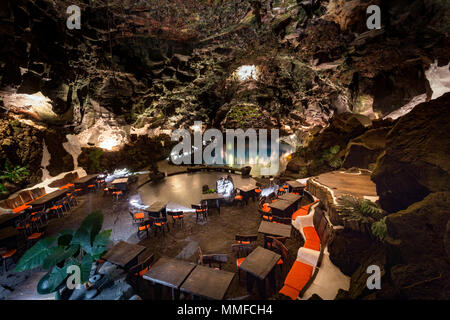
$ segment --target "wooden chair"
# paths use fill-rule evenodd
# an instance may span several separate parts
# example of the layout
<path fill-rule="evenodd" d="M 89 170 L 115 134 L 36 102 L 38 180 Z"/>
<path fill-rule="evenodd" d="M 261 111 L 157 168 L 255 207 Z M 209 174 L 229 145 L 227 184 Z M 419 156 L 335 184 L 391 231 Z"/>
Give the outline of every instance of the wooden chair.
<path fill-rule="evenodd" d="M 233 194 L 233 203 L 241 206 L 242 208 L 245 204 L 245 200 L 242 194 L 241 194 L 235 190 Z"/>
<path fill-rule="evenodd" d="M 145 213 L 143 212 L 136 212 L 130 209 L 129 212 L 130 215 L 132 219 L 134 224 L 138 224 L 145 220 Z"/>
<path fill-rule="evenodd" d="M 192 209 L 195 209 L 196 217 L 196 222 L 198 222 L 199 217 L 201 217 L 203 222 L 204 221 L 207 220 L 208 210 L 207 206 L 203 205 L 191 205 Z"/>
<path fill-rule="evenodd" d="M 237 244 L 254 244 L 257 240 L 258 236 L 257 234 L 255 235 L 235 235 L 235 239 L 237 242 Z"/>
<path fill-rule="evenodd" d="M 16 230 L 18 230 L 26 239 L 32 233 L 32 229 L 31 225 L 30 218 L 29 216 L 25 216 L 24 218 L 16 220 L 15 225 Z"/>
<path fill-rule="evenodd" d="M 134 283 L 136 287 L 136 290 L 138 290 L 139 283 L 139 279 L 143 277 L 149 270 L 154 261 L 154 255 L 151 250 L 148 248 L 138 256 L 138 259 L 137 264 L 128 269 L 128 273 L 130 277 Z"/>
<path fill-rule="evenodd" d="M 269 204 L 270 203 L 266 202 L 267 198 L 266 197 L 262 197 L 259 199 L 258 206 L 258 211 L 261 215 L 262 220 L 267 221 L 272 221 L 272 211 L 270 207 L 268 206 Z"/>
<path fill-rule="evenodd" d="M 240 282 L 240 266 L 247 256 L 252 252 L 254 248 L 253 245 L 249 244 L 233 244 L 232 246 L 232 250 L 235 255 L 236 259 L 236 263 L 238 271 L 238 276 Z"/>
<path fill-rule="evenodd" d="M 0 254 L 2 265 L 2 274 L 7 272 L 8 271 L 8 267 L 7 265 L 9 259 L 14 260 L 15 255 L 16 257 L 17 249 L 8 250 L 4 249 L 4 250 L 2 249 Z"/>
<path fill-rule="evenodd" d="M 173 224 L 175 227 L 176 222 L 179 221 L 181 226 L 183 225 L 184 217 L 184 213 L 183 211 L 180 211 L 176 212 L 167 212 L 167 216 L 168 215 L 172 217 Z"/>
<path fill-rule="evenodd" d="M 149 229 L 150 231 L 152 225 L 152 221 L 146 220 L 142 220 L 138 222 L 136 227 L 137 229 L 137 236 L 140 240 L 141 239 L 141 235 L 145 232 L 148 238 L 149 233 Z"/>
<path fill-rule="evenodd" d="M 292 224 L 292 219 L 289 217 L 282 217 L 273 215 L 272 218 L 272 223 L 276 223 L 290 225 Z"/>
<path fill-rule="evenodd" d="M 264 238 L 265 248 L 271 249 L 272 247 L 273 240 L 275 239 L 284 244 L 286 243 L 287 239 L 286 237 L 279 237 L 269 236 L 265 236 Z"/>
<path fill-rule="evenodd" d="M 280 266 L 280 270 L 282 274 L 283 269 L 283 265 L 287 265 L 290 261 L 289 259 L 290 259 L 289 251 L 287 248 L 281 241 L 274 237 L 269 237 L 266 238 L 271 238 L 271 250 L 276 252 L 281 255 L 281 259 L 276 264 Z"/>
<path fill-rule="evenodd" d="M 207 265 L 211 268 L 215 268 L 221 271 L 222 265 L 228 262 L 228 255 L 226 254 L 206 254 L 208 255 L 203 255 L 202 262 L 203 265 Z"/>
<path fill-rule="evenodd" d="M 165 228 L 163 227 L 166 227 L 168 232 L 170 231 L 167 221 L 167 217 L 161 217 L 159 218 L 153 218 L 153 226 L 156 234 L 157 231 L 162 231 L 165 236 Z"/>

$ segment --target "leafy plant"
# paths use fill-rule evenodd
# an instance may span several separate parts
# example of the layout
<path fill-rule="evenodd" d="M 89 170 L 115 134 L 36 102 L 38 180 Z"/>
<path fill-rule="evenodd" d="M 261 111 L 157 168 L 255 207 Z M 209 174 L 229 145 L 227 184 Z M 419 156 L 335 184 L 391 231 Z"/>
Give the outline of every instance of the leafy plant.
<path fill-rule="evenodd" d="M 9 193 L 8 189 L 6 188 L 4 184 L 0 183 L 0 195 L 8 195 Z"/>
<path fill-rule="evenodd" d="M 341 167 L 342 163 L 342 160 L 338 155 L 340 151 L 340 147 L 339 145 L 335 145 L 326 150 L 322 155 L 322 156 L 321 160 L 326 163 L 331 167 L 336 169 Z"/>
<path fill-rule="evenodd" d="M 381 217 L 382 209 L 378 207 L 376 203 L 366 199 L 362 199 L 349 195 L 345 195 L 340 198 L 340 203 L 342 207 L 341 211 L 347 216 L 358 217 L 369 217 L 373 218 L 377 220 Z"/>
<path fill-rule="evenodd" d="M 386 221 L 386 217 L 384 217 L 384 218 L 378 221 L 374 222 L 371 226 L 371 231 L 373 236 L 374 236 L 381 241 L 382 241 L 386 238 L 387 234 L 387 228 Z"/>
<path fill-rule="evenodd" d="M 81 282 L 85 284 L 88 280 L 93 262 L 99 259 L 105 252 L 112 230 L 107 230 L 100 232 L 103 222 L 103 215 L 101 211 L 94 211 L 84 219 L 80 227 L 76 231 L 70 230 L 61 231 L 57 237 L 53 237 L 40 240 L 21 257 L 15 269 L 15 273 L 33 269 L 41 266 L 43 269 L 48 271 L 41 279 L 38 284 L 38 293 L 43 294 L 48 294 L 56 291 L 64 282 L 68 276 L 67 269 L 74 265 L 79 267 L 81 271 Z"/>
<path fill-rule="evenodd" d="M 26 176 L 30 175 L 30 174 L 26 167 L 16 166 L 12 166 L 8 161 L 7 163 L 6 161 L 4 170 L 1 171 L 2 175 L 0 176 L 0 180 L 9 180 L 13 182 L 13 183 L 17 183 L 21 182 L 24 178 Z"/>

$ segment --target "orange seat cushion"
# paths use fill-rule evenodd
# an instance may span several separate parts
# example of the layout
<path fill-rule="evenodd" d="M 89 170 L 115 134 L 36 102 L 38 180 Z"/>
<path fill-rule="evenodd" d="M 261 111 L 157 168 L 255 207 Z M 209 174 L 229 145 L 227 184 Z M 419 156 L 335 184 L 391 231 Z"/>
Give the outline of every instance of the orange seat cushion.
<path fill-rule="evenodd" d="M 306 284 L 312 276 L 313 268 L 312 266 L 303 263 L 298 261 L 295 261 L 295 262 L 289 273 L 286 278 L 284 284 L 289 286 L 297 290 L 301 291 Z"/>
<path fill-rule="evenodd" d="M 315 241 L 311 240 L 306 240 L 304 246 L 306 248 L 313 250 L 320 251 L 320 242 Z"/>
<path fill-rule="evenodd" d="M 22 205 L 18 207 L 13 209 L 13 213 L 18 213 L 25 210 L 26 209 L 30 208 L 30 206 L 25 204 L 23 205 Z"/>
<path fill-rule="evenodd" d="M 278 292 L 286 296 L 292 298 L 290 299 L 295 300 L 298 298 L 300 291 L 300 290 L 295 289 L 287 285 L 286 285 Z"/>
<path fill-rule="evenodd" d="M 269 213 L 271 210 L 272 209 L 268 206 L 263 206 L 261 210 L 266 213 Z"/>
<path fill-rule="evenodd" d="M 180 215 L 176 216 L 173 216 L 174 219 L 180 219 L 184 218 L 184 215 Z"/>
<path fill-rule="evenodd" d="M 305 210 L 301 208 L 301 209 L 298 210 L 294 212 L 292 216 L 292 220 L 297 220 L 295 219 L 299 216 L 307 216 L 308 214 L 308 210 Z"/>
<path fill-rule="evenodd" d="M 150 228 L 150 225 L 145 225 L 147 226 L 140 226 L 136 229 L 139 231 L 144 231 Z"/>
<path fill-rule="evenodd" d="M 1 257 L 4 259 L 12 257 L 17 251 L 18 250 L 15 249 L 8 251 L 2 254 Z"/>
<path fill-rule="evenodd" d="M 94 188 L 96 186 L 94 185 L 88 185 L 88 188 Z"/>
<path fill-rule="evenodd" d="M 145 214 L 141 212 L 140 213 L 136 213 L 134 216 L 135 219 L 143 219 L 145 218 Z"/>
<path fill-rule="evenodd" d="M 273 218 L 273 217 L 264 215 L 263 218 L 265 220 L 269 220 L 270 222 Z"/>
<path fill-rule="evenodd" d="M 238 258 L 236 261 L 237 267 L 239 268 L 242 263 L 245 259 L 246 258 Z"/>
<path fill-rule="evenodd" d="M 148 272 L 150 268 L 148 267 L 146 267 L 137 274 L 135 275 L 138 275 L 142 277 L 143 276 Z"/>
<path fill-rule="evenodd" d="M 305 240 L 309 240 L 313 241 L 318 242 L 320 243 L 320 239 L 314 227 L 310 226 L 311 227 L 304 227 L 303 230 L 304 233 L 306 238 Z"/>
<path fill-rule="evenodd" d="M 280 258 L 277 263 L 277 265 L 282 265 L 283 264 L 283 260 Z"/>
<path fill-rule="evenodd" d="M 26 239 L 30 240 L 33 240 L 38 239 L 44 234 L 42 233 L 35 233 L 31 235 Z"/>
<path fill-rule="evenodd" d="M 243 196 L 242 195 L 239 195 L 235 196 L 235 199 L 238 200 L 242 200 L 243 198 Z"/>
<path fill-rule="evenodd" d="M 238 241 L 238 244 L 251 244 L 251 242 L 249 241 Z"/>
<path fill-rule="evenodd" d="M 255 193 L 260 193 L 263 191 L 260 189 L 255 189 L 255 191 L 254 189 Z"/>

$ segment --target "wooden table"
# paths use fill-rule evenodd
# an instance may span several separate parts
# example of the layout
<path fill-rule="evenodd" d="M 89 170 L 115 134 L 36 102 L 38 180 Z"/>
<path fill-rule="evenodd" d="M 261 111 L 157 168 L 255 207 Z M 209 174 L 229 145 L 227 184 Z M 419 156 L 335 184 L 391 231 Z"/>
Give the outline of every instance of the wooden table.
<path fill-rule="evenodd" d="M 293 204 L 293 206 L 292 210 L 294 211 L 298 209 L 298 202 L 301 200 L 302 196 L 296 195 L 292 193 L 288 193 L 282 196 L 278 198 L 285 201 L 292 202 Z"/>
<path fill-rule="evenodd" d="M 83 185 L 87 184 L 98 177 L 99 174 L 89 174 L 91 175 L 87 175 L 78 179 L 73 182 L 75 186 L 76 185 Z"/>
<path fill-rule="evenodd" d="M 167 204 L 167 203 L 161 201 L 157 201 L 153 203 L 144 210 L 145 211 L 150 215 L 160 217 L 161 215 L 165 216 L 165 211 Z"/>
<path fill-rule="evenodd" d="M 293 212 L 292 210 L 294 206 L 294 202 L 278 199 L 278 200 L 270 204 L 269 203 L 269 207 L 273 209 L 272 210 L 273 215 L 282 216 L 289 216 Z"/>
<path fill-rule="evenodd" d="M 273 223 L 266 221 L 262 221 L 259 228 L 258 232 L 263 234 L 266 235 L 278 237 L 284 237 L 289 238 L 291 235 L 292 226 L 290 225 L 283 224 L 277 223 Z"/>
<path fill-rule="evenodd" d="M 210 200 L 211 201 L 215 201 L 216 208 L 218 209 L 219 215 L 220 213 L 220 200 L 224 199 L 224 196 L 221 194 L 215 193 L 211 193 L 213 194 L 203 194 L 201 200 L 201 202 L 206 201 L 209 207 Z"/>
<path fill-rule="evenodd" d="M 238 186 L 235 188 L 241 191 L 241 194 L 246 202 L 246 204 L 248 204 L 248 200 L 251 196 L 254 200 L 255 199 L 255 195 L 254 191 L 257 187 L 258 186 L 250 185 L 247 185 L 243 186 Z"/>
<path fill-rule="evenodd" d="M 182 260 L 175 259 L 163 257 L 157 261 L 143 277 L 145 279 L 164 286 L 168 287 L 172 289 L 172 299 L 175 300 L 175 290 L 178 290 L 186 279 L 191 273 L 196 266 L 195 264 Z"/>
<path fill-rule="evenodd" d="M 129 242 L 120 241 L 101 258 L 110 262 L 120 266 L 124 268 L 137 257 L 141 253 L 146 249 L 144 246 L 128 243 Z"/>
<path fill-rule="evenodd" d="M 277 264 L 281 257 L 280 255 L 273 252 L 262 247 L 257 247 L 253 252 L 248 255 L 240 265 L 240 269 L 250 274 L 256 278 L 262 286 L 260 286 L 260 294 L 265 298 L 265 280 Z M 249 281 L 247 281 L 248 290 L 249 288 Z"/>
<path fill-rule="evenodd" d="M 47 207 L 50 203 L 50 205 L 54 202 L 63 198 L 67 194 L 67 190 L 58 190 L 53 192 L 52 192 L 36 200 L 31 202 L 31 203 L 33 210 L 35 206 L 42 206 Z"/>
<path fill-rule="evenodd" d="M 286 182 L 286 184 L 290 186 L 292 188 L 292 192 L 296 192 L 301 191 L 299 192 L 303 193 L 303 191 L 306 186 L 303 184 L 295 180 L 291 181 Z"/>
<path fill-rule="evenodd" d="M 198 296 L 214 300 L 223 300 L 228 290 L 235 275 L 235 273 L 219 270 L 199 265 L 191 273 L 180 288 L 180 290 L 196 296 Z"/>
<path fill-rule="evenodd" d="M 128 190 L 128 183 L 129 179 L 127 178 L 118 178 L 120 179 L 116 179 L 110 184 L 112 184 L 114 189 L 116 189 L 124 191 Z"/>

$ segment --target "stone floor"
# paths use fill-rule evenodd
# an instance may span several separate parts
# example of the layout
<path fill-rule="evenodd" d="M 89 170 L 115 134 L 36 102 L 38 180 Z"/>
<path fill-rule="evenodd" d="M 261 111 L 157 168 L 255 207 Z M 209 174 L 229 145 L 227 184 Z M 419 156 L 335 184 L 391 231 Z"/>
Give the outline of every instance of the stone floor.
<path fill-rule="evenodd" d="M 46 231 L 47 236 L 55 235 L 60 231 L 66 229 L 76 229 L 87 215 L 94 210 L 101 209 L 105 217 L 103 228 L 113 230 L 110 243 L 110 247 L 121 239 L 133 243 L 139 243 L 153 250 L 156 257 L 166 256 L 195 262 L 196 252 L 199 245 L 204 253 L 226 253 L 229 257 L 228 263 L 223 266 L 224 270 L 236 272 L 235 260 L 231 248 L 235 234 L 256 234 L 261 220 L 257 211 L 256 202 L 250 201 L 246 207 L 228 206 L 222 207 L 220 215 L 212 209 L 209 219 L 206 223 L 196 223 L 194 213 L 186 213 L 184 227 L 169 225 L 170 233 L 154 235 L 152 232 L 147 239 L 138 239 L 128 211 L 129 201 L 137 196 L 136 184 L 131 189 L 127 199 L 113 202 L 110 197 L 103 197 L 102 191 L 81 196 L 77 207 L 72 209 L 70 213 L 62 218 L 51 220 Z M 201 186 L 215 181 L 220 174 L 214 173 L 202 173 L 198 174 L 186 174 L 186 177 L 176 176 L 167 178 L 162 185 L 145 185 L 144 191 L 147 190 L 151 199 L 169 200 L 174 205 L 188 206 L 192 203 L 196 203 L 201 194 Z M 35 271 L 19 274 L 10 271 L 0 277 L 0 285 L 6 284 L 11 277 L 22 276 L 10 286 L 0 299 L 51 299 L 52 297 L 38 295 L 35 289 L 42 273 Z M 237 276 L 229 290 L 227 298 L 242 298 L 255 299 L 259 298 L 255 289 L 248 293 L 245 284 L 245 276 L 243 276 L 240 284 Z M 138 286 L 138 293 L 145 299 L 154 299 L 152 287 L 143 279 Z M 292 257 L 292 264 L 300 245 L 296 240 L 288 239 L 287 246 Z M 275 290 L 268 290 L 271 294 L 275 294 L 281 286 L 283 277 L 279 271 L 276 272 L 277 284 Z M 263 240 L 260 234 L 257 245 L 262 245 Z M 289 264 L 284 270 L 284 276 L 290 268 Z M 176 181 L 184 181 L 180 186 Z M 160 193 L 154 193 L 159 187 Z M 175 182 L 170 179 L 178 177 Z M 173 191 L 181 188 L 178 193 Z M 163 295 L 162 299 L 170 296 Z"/>

